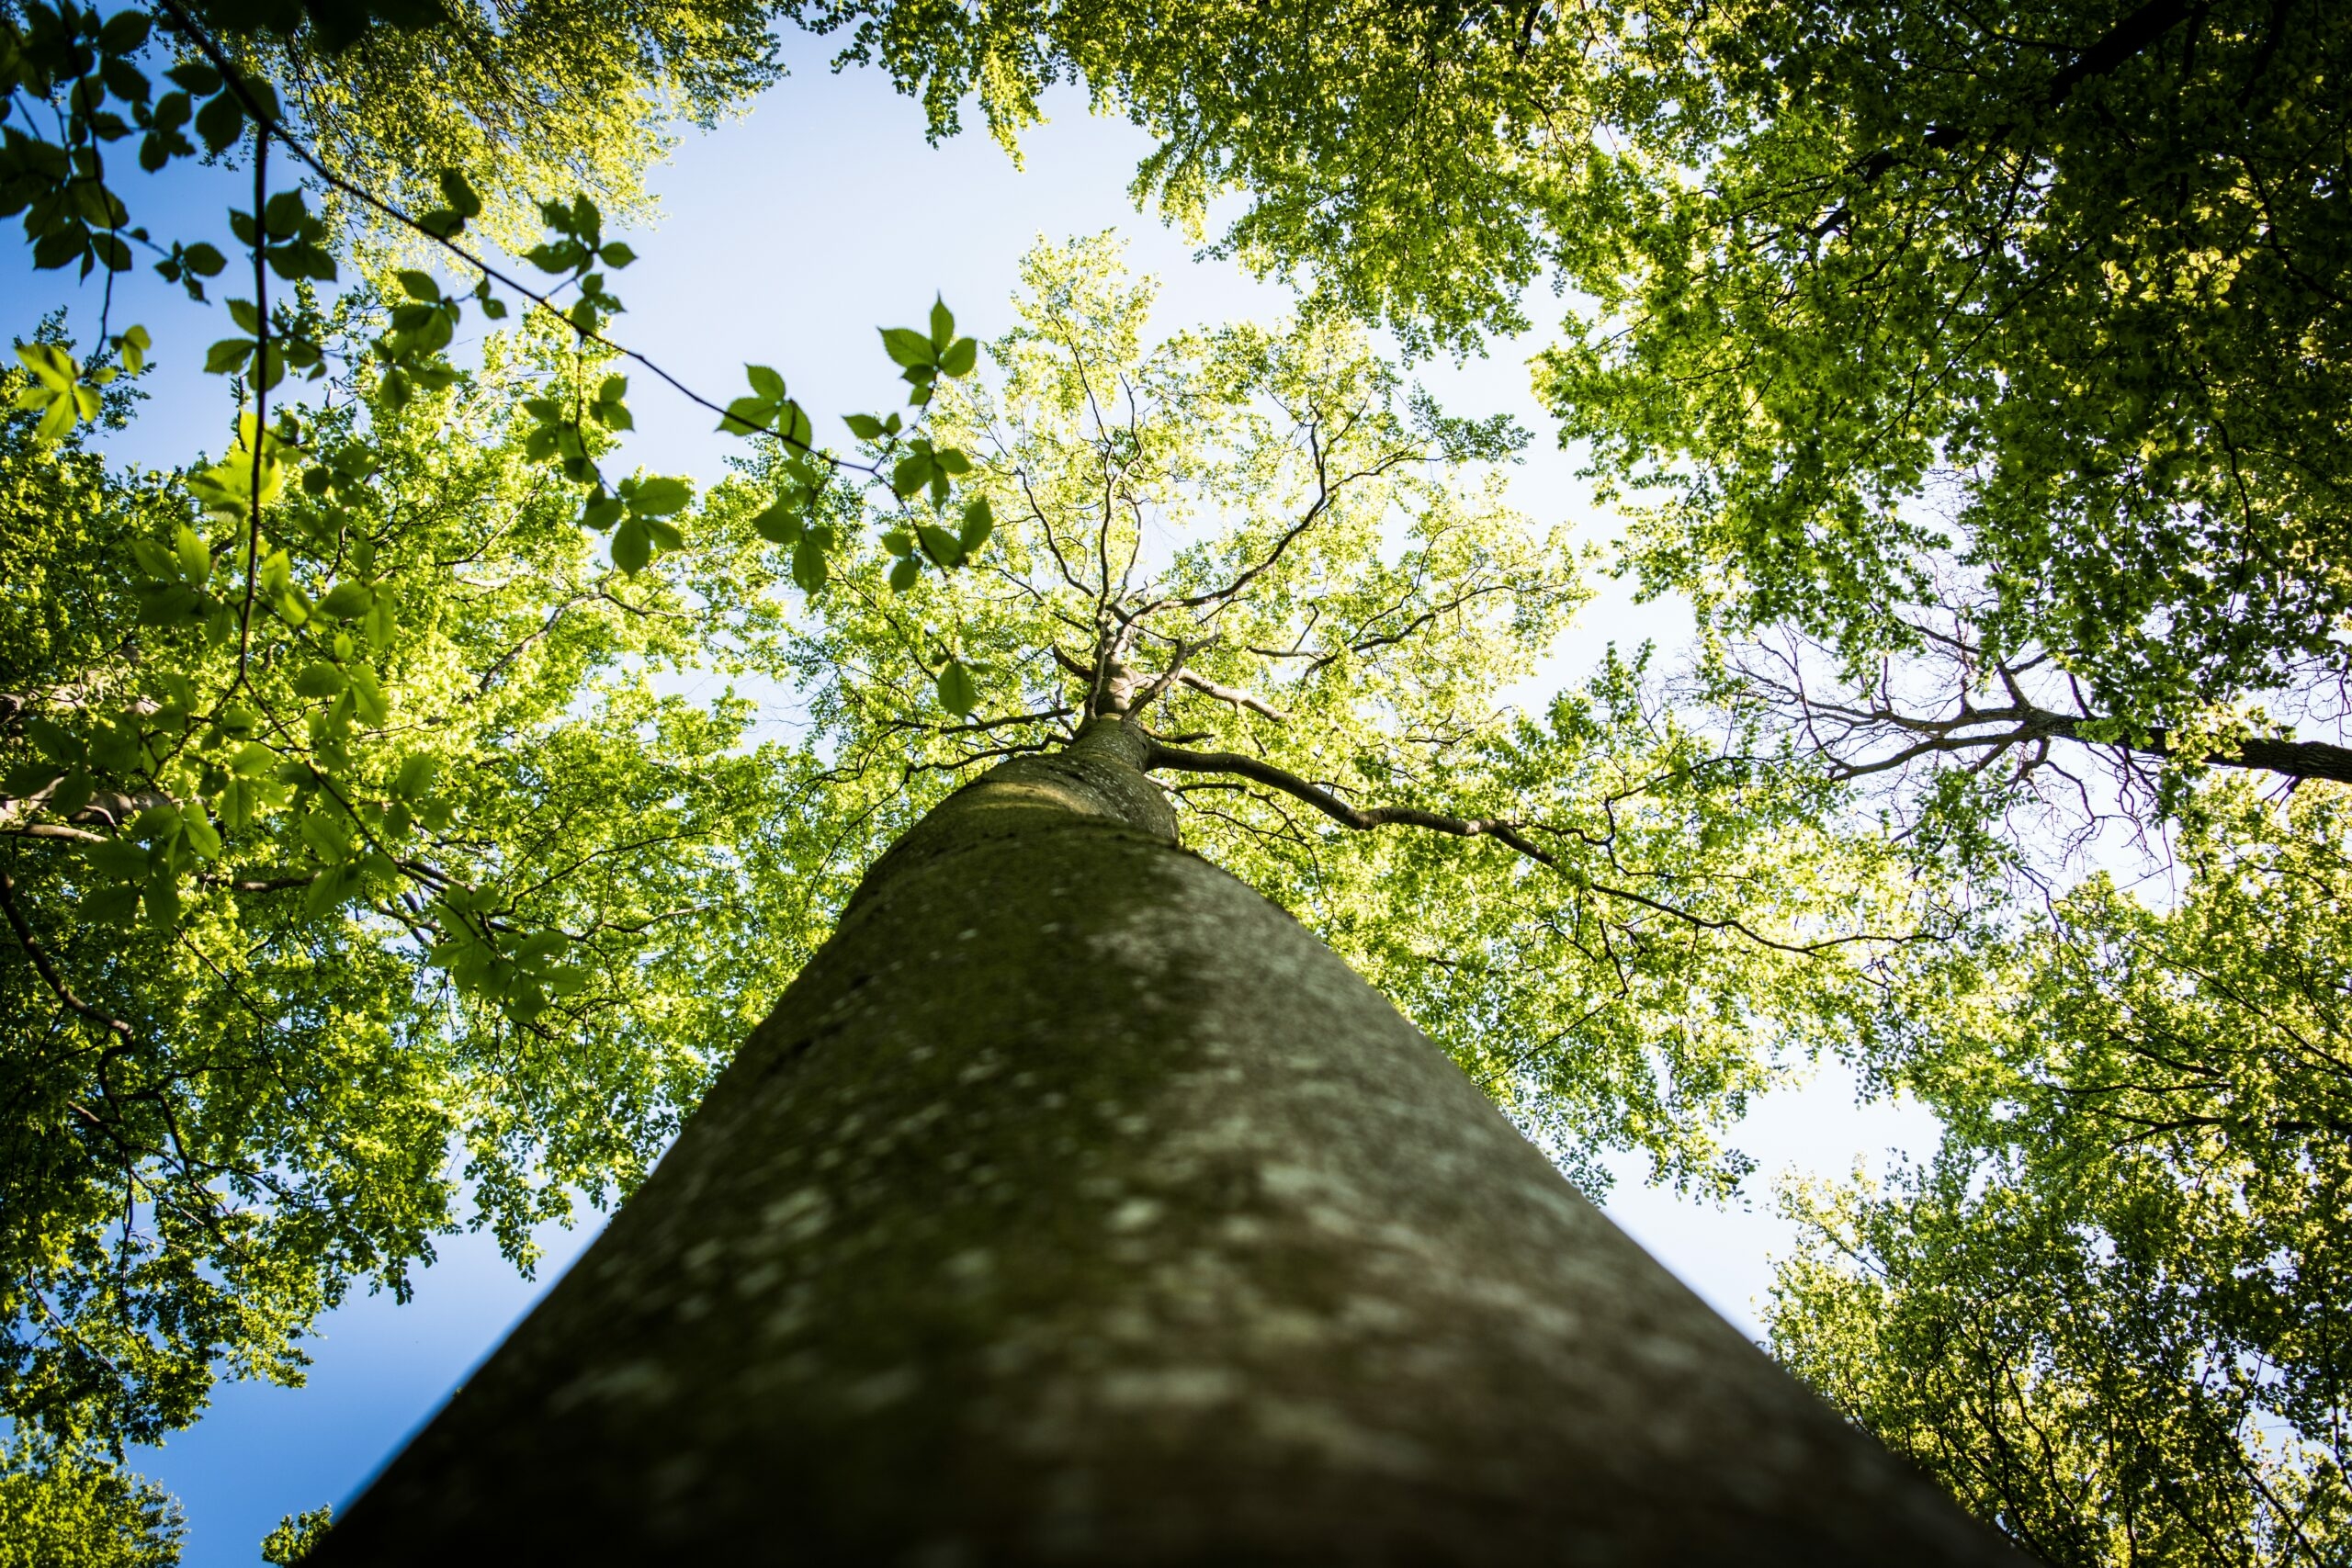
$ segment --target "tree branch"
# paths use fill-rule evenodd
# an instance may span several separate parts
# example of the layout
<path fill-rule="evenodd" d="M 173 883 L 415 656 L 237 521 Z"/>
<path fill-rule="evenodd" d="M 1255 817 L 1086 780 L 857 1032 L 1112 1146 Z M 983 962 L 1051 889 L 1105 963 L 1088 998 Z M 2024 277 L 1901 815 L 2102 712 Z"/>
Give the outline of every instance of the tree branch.
<path fill-rule="evenodd" d="M 1251 780 L 1300 800 L 1351 829 L 1371 829 L 1387 826 L 1409 826 L 1452 836 L 1492 839 L 1546 867 L 1560 869 L 1556 858 L 1526 838 L 1526 824 L 1505 818 L 1455 817 L 1407 807 L 1357 807 L 1334 794 L 1261 760 L 1230 752 L 1193 753 L 1153 741 L 1142 764 L 1146 773 L 1163 768 L 1182 772 L 1230 773 Z M 1788 943 L 1767 937 L 1736 919 L 1704 917 L 1624 888 L 1585 878 L 1584 885 L 1603 896 L 1632 903 L 1697 928 L 1735 931 L 1758 945 L 1798 955 L 1808 955 L 1859 942 L 1918 939 L 1922 932 L 1897 939 L 1864 932 L 1806 943 Z"/>
<path fill-rule="evenodd" d="M 1177 679 L 1180 683 L 1212 698 L 1237 707 L 1249 709 L 1278 723 L 1288 721 L 1288 714 L 1245 692 L 1225 686 L 1186 670 L 1179 670 Z"/>
<path fill-rule="evenodd" d="M 126 1046 L 136 1045 L 139 1040 L 130 1024 L 81 999 L 62 979 L 34 934 L 16 898 L 13 880 L 4 872 L 0 872 L 0 910 L 4 910 L 17 941 L 59 1002 L 82 1018 L 118 1036 Z"/>
<path fill-rule="evenodd" d="M 1232 752 L 1193 752 L 1153 742 L 1142 766 L 1148 772 L 1165 768 L 1183 772 L 1228 773 L 1248 778 L 1293 796 L 1351 829 L 1370 829 L 1391 825 L 1418 827 L 1452 836 L 1493 838 L 1547 867 L 1558 864 L 1551 854 L 1525 838 L 1520 824 L 1503 819 L 1458 818 L 1406 807 L 1358 807 L 1324 789 L 1261 760 Z"/>

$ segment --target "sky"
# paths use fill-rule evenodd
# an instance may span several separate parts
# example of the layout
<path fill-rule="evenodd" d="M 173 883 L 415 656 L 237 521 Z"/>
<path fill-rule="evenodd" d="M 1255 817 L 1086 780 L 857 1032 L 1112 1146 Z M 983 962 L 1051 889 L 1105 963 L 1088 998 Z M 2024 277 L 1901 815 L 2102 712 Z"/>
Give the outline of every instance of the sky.
<path fill-rule="evenodd" d="M 1074 93 L 1047 98 L 1051 120 L 1024 138 L 1024 170 L 979 133 L 931 149 L 917 107 L 874 73 L 831 74 L 822 50 L 794 46 L 794 73 L 735 123 L 685 139 L 653 183 L 663 210 L 658 225 L 628 236 L 641 259 L 611 280 L 629 308 L 612 331 L 709 397 L 737 395 L 745 360 L 776 367 L 811 412 L 897 406 L 902 390 L 874 329 L 922 321 L 935 294 L 946 298 L 964 330 L 986 340 L 1006 328 L 1020 255 L 1035 241 L 1116 229 L 1129 237 L 1130 265 L 1163 280 L 1157 326 L 1166 329 L 1281 314 L 1290 297 L 1225 263 L 1196 263 L 1182 238 L 1134 211 L 1125 192 L 1146 141 L 1125 126 L 1089 118 Z M 280 1515 L 349 1500 L 588 1242 L 585 1230 L 542 1232 L 545 1258 L 535 1280 L 522 1280 L 481 1235 L 448 1239 L 407 1304 L 360 1295 L 319 1323 L 307 1388 L 224 1385 L 202 1421 L 159 1450 L 135 1450 L 132 1465 L 182 1498 L 189 1568 L 246 1568 Z M 1625 1161 L 1606 1208 L 1621 1225 L 1752 1337 L 1776 1253 L 1789 1250 L 1793 1233 L 1770 1212 L 1771 1179 L 1786 1172 L 1830 1177 L 1933 1147 L 1933 1118 L 1915 1105 L 1858 1105 L 1853 1081 L 1832 1065 L 1809 1086 L 1766 1096 L 1733 1139 L 1759 1162 L 1746 1206 L 1718 1209 L 1645 1188 L 1640 1162 Z M 220 380 L 198 373 L 196 350 L 227 326 L 144 276 L 120 288 L 113 321 L 145 322 L 162 348 L 148 414 L 111 446 L 119 460 L 160 467 L 224 445 L 230 411 Z M 1584 538 L 1606 541 L 1614 524 L 1594 508 L 1530 390 L 1524 359 L 1548 340 L 1538 300 L 1539 331 L 1465 365 L 1425 364 L 1414 371 L 1455 413 L 1510 412 L 1535 435 L 1511 481 L 1514 502 L 1542 522 L 1570 521 Z M 733 443 L 713 433 L 709 416 L 642 376 L 631 387 L 639 430 L 623 456 L 656 470 L 716 479 Z M 1610 642 L 1673 641 L 1684 618 L 1672 604 L 1640 605 L 1607 583 L 1537 682 L 1572 677 Z M 243 197 L 242 181 L 181 167 L 134 209 L 161 233 L 220 231 L 220 208 Z M 28 270 L 20 246 L 0 246 L 0 271 L 17 333 L 51 303 L 70 304 L 79 332 L 96 321 L 96 288 Z"/>

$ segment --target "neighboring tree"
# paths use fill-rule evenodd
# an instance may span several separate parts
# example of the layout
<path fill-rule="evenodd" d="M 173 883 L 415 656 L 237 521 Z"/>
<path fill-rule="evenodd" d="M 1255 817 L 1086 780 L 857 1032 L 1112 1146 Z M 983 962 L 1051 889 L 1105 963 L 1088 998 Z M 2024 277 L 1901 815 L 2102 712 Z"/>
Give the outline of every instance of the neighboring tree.
<path fill-rule="evenodd" d="M 303 1562 L 323 1538 L 332 1521 L 332 1507 L 322 1506 L 301 1514 L 283 1516 L 279 1524 L 262 1542 L 262 1557 L 265 1562 L 288 1568 Z"/>
<path fill-rule="evenodd" d="M 8 583 L 0 600 L 0 909 L 7 932 L 0 1220 L 0 1413 L 72 1474 L 192 1420 L 219 1375 L 299 1379 L 303 1329 L 355 1283 L 401 1292 L 440 1234 L 483 1224 L 526 1266 L 532 1226 L 634 1186 L 750 1017 L 806 951 L 807 901 L 776 821 L 815 769 L 806 758 L 743 744 L 750 703 L 690 704 L 654 689 L 664 673 L 725 674 L 783 620 L 763 539 L 704 549 L 681 567 L 684 480 L 600 468 L 631 415 L 601 330 L 621 308 L 605 278 L 632 259 L 585 194 L 542 206 L 546 238 L 524 257 L 568 302 L 481 265 L 468 223 L 515 222 L 514 190 L 425 167 L 437 206 L 413 214 L 348 176 L 398 141 L 444 122 L 314 97 L 299 123 L 243 62 L 257 56 L 311 87 L 467 46 L 451 32 L 388 34 L 362 7 L 314 6 L 290 34 L 220 32 L 167 3 L 153 13 L 27 6 L 0 12 L 1 187 L 40 265 L 118 274 L 142 244 L 198 299 L 227 273 L 240 290 L 206 367 L 234 378 L 228 452 L 166 475 L 110 471 L 79 440 L 131 414 L 151 336 L 106 319 L 82 355 L 52 320 L 17 344 L 0 434 Z M 153 169 L 198 153 L 242 157 L 254 196 L 227 223 L 247 265 L 204 241 L 137 229 L 107 171 L 117 144 Z M 503 130 L 589 181 L 628 178 L 650 144 L 604 136 L 676 103 L 659 78 L 575 104 L 534 89 Z M 857 475 L 808 448 L 808 422 L 771 371 L 755 370 L 750 394 L 718 406 L 728 428 L 792 453 L 808 491 Z M 347 276 L 351 238 L 326 220 L 339 207 L 466 270 Z M 894 331 L 888 347 L 919 390 L 976 358 L 941 310 L 934 335 Z M 663 60 L 717 90 L 732 45 L 675 10 Z M 468 310 L 495 320 L 517 302 L 530 321 L 456 364 L 445 353 Z M 889 472 L 911 490 L 945 477 L 918 423 Z M 794 578 L 822 581 L 831 536 L 795 523 Z M 478 81 L 438 104 L 447 125 L 472 124 L 494 107 Z M 591 49 L 578 13 L 571 34 L 514 49 Z"/>
<path fill-rule="evenodd" d="M 791 972 L 790 919 L 771 916 L 746 856 L 808 764 L 741 743 L 749 703 L 696 705 L 653 690 L 660 670 L 724 670 L 729 653 L 706 609 L 759 622 L 773 607 L 713 604 L 677 581 L 607 567 L 577 524 L 575 487 L 526 457 L 514 399 L 542 381 L 521 345 L 492 343 L 480 367 L 447 392 L 396 412 L 377 401 L 318 410 L 304 430 L 314 453 L 365 451 L 366 480 L 306 494 L 264 457 L 269 520 L 250 637 L 240 637 L 240 554 L 188 494 L 244 478 L 246 455 L 171 480 L 109 476 L 94 455 L 44 450 L 20 413 L 0 427 L 0 480 L 13 491 L 0 669 L 14 735 L 0 903 L 23 959 L 7 968 L 9 1146 L 4 1166 L 10 1415 L 110 1441 L 154 1439 L 197 1413 L 217 1371 L 296 1378 L 300 1329 L 356 1280 L 402 1292 L 436 1236 L 462 1223 L 492 1227 L 508 1255 L 527 1264 L 532 1226 L 634 1185 L 742 1028 L 748 1000 Z M 719 908 L 768 926 L 772 948 L 700 915 Z M 714 586 L 763 571 L 704 552 Z"/>
<path fill-rule="evenodd" d="M 2097 878 L 2057 903 L 2050 926 L 2023 939 L 1983 991 L 1917 1021 L 1928 1042 L 1912 1066 L 1950 1128 L 1936 1162 L 1879 1192 L 1866 1187 L 1792 1195 L 1806 1244 L 1782 1269 L 1770 1321 L 1775 1351 L 1851 1415 L 2038 1555 L 2057 1564 L 2341 1562 L 2352 1534 L 2347 1461 L 2346 1224 L 2352 1211 L 2352 952 L 2340 914 L 2352 872 L 2346 793 L 2317 784 L 2274 808 L 2237 790 L 2201 798 L 2180 850 L 2189 881 L 2167 914 Z"/>
<path fill-rule="evenodd" d="M 178 1543 L 183 1529 L 177 1506 L 162 1489 L 110 1465 L 90 1462 L 74 1454 L 41 1453 L 37 1443 L 19 1436 L 0 1459 L 0 1568 L 164 1568 L 178 1560 Z"/>
<path fill-rule="evenodd" d="M 458 1551 L 605 1562 L 763 1553 L 814 1561 L 1531 1561 L 1564 1550 L 1617 1562 L 1996 1562 L 2007 1551 L 1817 1404 L 1602 1219 L 1332 947 L 1412 986 L 1408 1004 L 1476 1078 L 1562 1118 L 1577 1145 L 1647 1146 L 1668 1168 L 1706 1174 L 1704 1132 L 1785 1038 L 1801 1048 L 1899 975 L 1921 902 L 1877 834 L 1844 840 L 1763 763 L 1724 764 L 1633 703 L 1623 669 L 1533 721 L 1501 706 L 1579 598 L 1563 550 L 1462 470 L 1510 453 L 1506 428 L 1447 419 L 1336 325 L 1227 330 L 1144 346 L 1148 302 L 1102 240 L 1032 253 L 1018 325 L 992 348 L 1003 378 L 943 390 L 930 429 L 973 460 L 961 519 L 918 503 L 872 514 L 885 543 L 815 595 L 793 643 L 830 775 L 818 822 L 879 848 L 837 927 L 609 1231 L 320 1546 L 318 1563 L 413 1562 Z M 986 540 L 975 570 L 933 572 Z M 948 776 L 1010 756 L 942 798 Z"/>

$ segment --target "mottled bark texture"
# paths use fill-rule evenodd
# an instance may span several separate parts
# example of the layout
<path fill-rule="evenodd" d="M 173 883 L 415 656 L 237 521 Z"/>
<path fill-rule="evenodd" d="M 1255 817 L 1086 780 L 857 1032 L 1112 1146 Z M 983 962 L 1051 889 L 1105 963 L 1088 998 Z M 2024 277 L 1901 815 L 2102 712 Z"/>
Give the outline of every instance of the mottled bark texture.
<path fill-rule="evenodd" d="M 901 1563 L 1943 1563 L 2010 1562 L 2004 1547 L 1781 1371 L 1598 1214 L 1422 1035 L 1288 914 L 1177 845 L 1173 818 L 1125 725 L 1100 720 L 1066 753 L 1008 763 L 945 802 L 874 868 L 833 937 L 753 1035 L 654 1175 L 548 1298 L 333 1530 L 320 1562 Z"/>

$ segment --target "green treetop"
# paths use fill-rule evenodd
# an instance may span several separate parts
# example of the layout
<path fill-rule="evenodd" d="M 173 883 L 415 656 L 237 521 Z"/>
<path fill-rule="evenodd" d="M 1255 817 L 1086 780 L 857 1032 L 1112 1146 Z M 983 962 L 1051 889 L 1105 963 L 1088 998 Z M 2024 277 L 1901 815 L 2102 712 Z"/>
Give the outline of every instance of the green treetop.
<path fill-rule="evenodd" d="M 1497 1098 L 1557 1134 L 1560 1153 L 1597 1188 L 1599 1149 L 1640 1147 L 1674 1179 L 1719 1187 L 1743 1168 L 1714 1134 L 1770 1077 L 1778 1046 L 1848 1040 L 1923 935 L 1951 923 L 1905 877 L 1906 851 L 1835 829 L 1834 794 L 1781 768 L 1776 749 L 1735 719 L 1676 712 L 1635 662 L 1612 659 L 1583 687 L 1521 714 L 1510 702 L 1550 674 L 1545 651 L 1583 598 L 1567 540 L 1510 512 L 1492 473 L 1520 439 L 1505 423 L 1448 418 L 1338 323 L 1228 329 L 1148 344 L 1148 286 L 1127 282 L 1108 240 L 1032 253 L 1018 326 L 991 349 L 1003 379 L 955 384 L 932 409 L 935 436 L 971 454 L 967 511 L 934 519 L 922 504 L 873 516 L 887 550 L 829 585 L 783 650 L 835 770 L 831 799 L 876 850 L 963 771 L 1006 755 L 1054 747 L 1091 716 L 1136 714 L 1162 739 L 1148 767 L 1170 780 L 1187 842 L 1296 912 L 1404 1008 Z M 979 570 L 937 573 L 981 536 Z"/>

